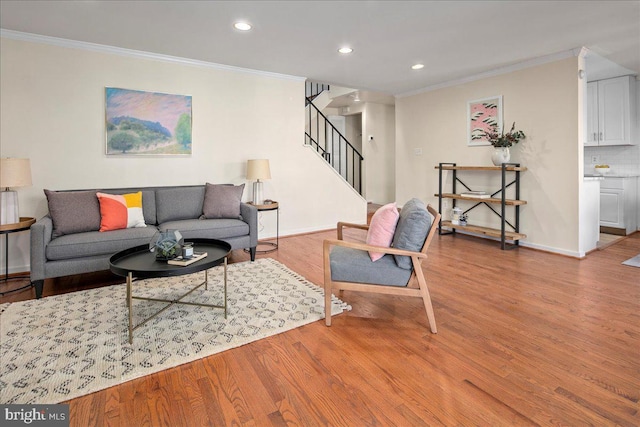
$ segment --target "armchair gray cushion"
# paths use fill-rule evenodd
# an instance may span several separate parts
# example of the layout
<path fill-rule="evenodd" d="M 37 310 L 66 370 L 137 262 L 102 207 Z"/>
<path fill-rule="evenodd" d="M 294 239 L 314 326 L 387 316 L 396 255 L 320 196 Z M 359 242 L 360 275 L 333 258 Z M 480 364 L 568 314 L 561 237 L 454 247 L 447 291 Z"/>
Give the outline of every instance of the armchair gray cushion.
<path fill-rule="evenodd" d="M 331 251 L 330 258 L 332 280 L 346 282 L 360 282 L 403 287 L 407 285 L 411 276 L 412 271 L 398 267 L 392 255 L 387 254 L 373 263 L 367 251 L 338 246 L 334 246 Z"/>
<path fill-rule="evenodd" d="M 393 240 L 392 245 L 394 248 L 407 250 L 416 252 L 420 252 L 424 244 L 431 225 L 431 216 L 423 202 L 417 198 L 413 198 L 402 207 Z M 409 256 L 394 255 L 397 266 L 403 269 L 412 270 L 413 266 Z"/>

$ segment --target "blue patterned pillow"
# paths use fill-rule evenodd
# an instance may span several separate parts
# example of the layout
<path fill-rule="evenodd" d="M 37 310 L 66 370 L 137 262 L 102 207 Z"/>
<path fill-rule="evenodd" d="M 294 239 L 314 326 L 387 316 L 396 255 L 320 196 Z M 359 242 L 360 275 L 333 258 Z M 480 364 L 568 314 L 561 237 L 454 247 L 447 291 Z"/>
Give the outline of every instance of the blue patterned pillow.
<path fill-rule="evenodd" d="M 413 198 L 402 207 L 393 240 L 392 245 L 395 248 L 418 252 L 422 249 L 431 225 L 431 216 L 427 210 L 423 202 L 416 198 Z M 398 267 L 409 270 L 413 268 L 410 256 L 404 256 L 394 255 L 395 260 Z"/>

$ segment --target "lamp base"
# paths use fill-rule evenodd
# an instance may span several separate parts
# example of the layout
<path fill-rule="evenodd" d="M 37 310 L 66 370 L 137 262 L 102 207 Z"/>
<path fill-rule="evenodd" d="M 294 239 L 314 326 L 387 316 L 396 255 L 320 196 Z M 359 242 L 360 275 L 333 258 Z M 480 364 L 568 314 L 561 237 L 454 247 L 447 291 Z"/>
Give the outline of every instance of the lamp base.
<path fill-rule="evenodd" d="M 253 185 L 253 203 L 256 205 L 262 205 L 264 201 L 263 192 L 263 183 L 258 180 L 258 181 L 254 182 Z"/>
<path fill-rule="evenodd" d="M 0 192 L 0 225 L 13 224 L 18 223 L 20 219 L 19 217 L 18 196 L 17 192 L 8 190 Z"/>

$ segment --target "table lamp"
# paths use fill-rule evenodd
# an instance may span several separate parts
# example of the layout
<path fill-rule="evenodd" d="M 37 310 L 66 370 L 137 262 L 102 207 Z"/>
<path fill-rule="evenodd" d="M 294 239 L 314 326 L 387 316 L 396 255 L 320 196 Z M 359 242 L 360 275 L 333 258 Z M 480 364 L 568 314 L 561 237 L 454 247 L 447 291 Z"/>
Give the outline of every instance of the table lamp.
<path fill-rule="evenodd" d="M 12 224 L 20 222 L 19 212 L 18 197 L 17 192 L 9 189 L 19 187 L 28 186 L 32 185 L 30 163 L 30 159 L 10 158 L 2 158 L 0 161 L 0 187 L 2 190 L 0 193 L 0 225 Z"/>
<path fill-rule="evenodd" d="M 253 159 L 247 161 L 247 180 L 257 180 L 253 184 L 253 204 L 260 205 L 264 203 L 263 191 L 263 184 L 260 180 L 271 179 L 269 163 L 269 159 Z"/>

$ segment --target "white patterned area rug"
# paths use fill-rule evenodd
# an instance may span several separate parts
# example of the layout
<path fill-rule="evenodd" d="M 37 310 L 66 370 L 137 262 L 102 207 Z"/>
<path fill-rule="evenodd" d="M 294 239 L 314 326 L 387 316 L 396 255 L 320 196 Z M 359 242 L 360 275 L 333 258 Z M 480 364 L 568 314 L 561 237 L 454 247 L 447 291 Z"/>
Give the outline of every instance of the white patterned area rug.
<path fill-rule="evenodd" d="M 0 305 L 0 404 L 48 404 L 61 402 L 233 348 L 310 323 L 324 318 L 323 290 L 273 259 L 265 258 L 252 262 L 235 263 L 228 266 L 228 316 L 226 320 L 222 309 L 175 304 L 134 332 L 133 345 L 128 344 L 128 311 L 126 307 L 126 284 L 116 285 L 22 302 Z M 161 298 L 176 298 L 204 279 L 203 273 L 133 282 L 134 295 Z M 185 300 L 223 305 L 223 279 L 222 266 L 209 270 L 208 291 L 201 287 Z M 134 300 L 134 324 L 163 307 L 164 303 Z M 332 313 L 338 314 L 351 307 L 332 296 Z"/>
<path fill-rule="evenodd" d="M 640 267 L 640 254 L 637 255 L 621 263 L 624 265 L 626 265 L 636 267 Z"/>

